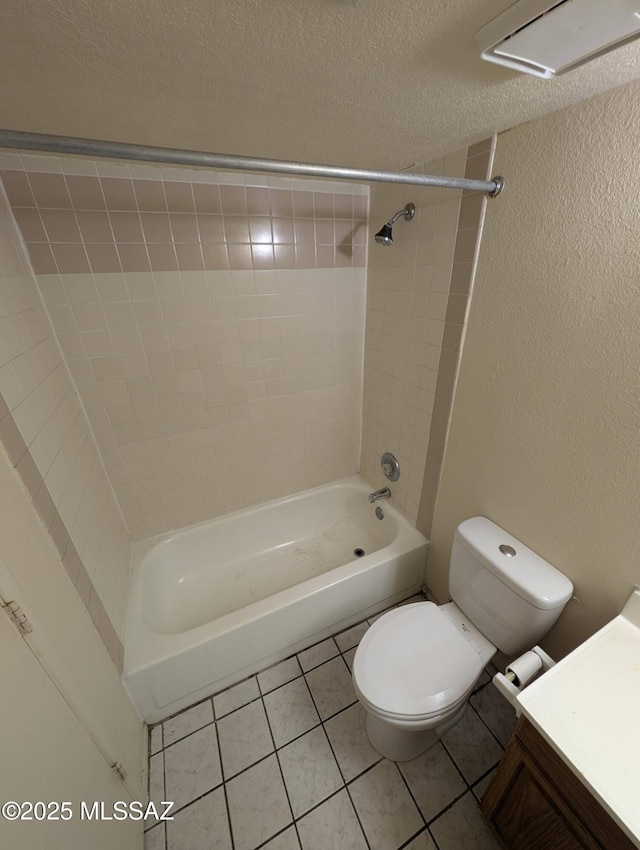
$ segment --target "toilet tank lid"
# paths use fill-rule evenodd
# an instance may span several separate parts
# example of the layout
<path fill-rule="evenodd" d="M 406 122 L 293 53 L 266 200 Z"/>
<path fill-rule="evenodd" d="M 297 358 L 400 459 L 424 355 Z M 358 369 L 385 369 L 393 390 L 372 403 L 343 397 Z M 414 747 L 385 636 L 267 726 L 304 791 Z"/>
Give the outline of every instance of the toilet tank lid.
<path fill-rule="evenodd" d="M 460 524 L 456 530 L 455 539 L 487 568 L 497 578 L 532 605 L 541 610 L 549 610 L 562 606 L 570 599 L 573 592 L 573 585 L 566 576 L 516 538 L 485 517 L 478 516 L 469 519 Z"/>

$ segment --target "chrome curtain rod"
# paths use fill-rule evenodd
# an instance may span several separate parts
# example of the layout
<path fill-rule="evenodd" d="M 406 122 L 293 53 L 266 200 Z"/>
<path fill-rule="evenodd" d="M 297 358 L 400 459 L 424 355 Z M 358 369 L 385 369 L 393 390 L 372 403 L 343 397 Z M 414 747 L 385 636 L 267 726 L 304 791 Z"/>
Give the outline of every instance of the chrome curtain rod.
<path fill-rule="evenodd" d="M 261 172 L 270 172 L 302 177 L 342 179 L 361 181 L 395 183 L 487 192 L 489 197 L 495 197 L 501 193 L 504 183 L 502 176 L 488 181 L 407 173 L 388 172 L 267 159 L 141 145 L 7 130 L 0 130 L 0 148 L 129 160 L 185 166 Z"/>

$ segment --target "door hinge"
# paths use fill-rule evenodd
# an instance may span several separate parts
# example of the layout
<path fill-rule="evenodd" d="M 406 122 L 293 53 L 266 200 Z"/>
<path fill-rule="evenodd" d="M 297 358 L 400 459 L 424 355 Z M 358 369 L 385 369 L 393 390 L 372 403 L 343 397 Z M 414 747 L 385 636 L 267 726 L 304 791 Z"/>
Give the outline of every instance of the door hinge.
<path fill-rule="evenodd" d="M 21 634 L 24 635 L 31 633 L 33 628 L 24 612 L 16 601 L 9 601 L 1 605 L 13 623 Z"/>

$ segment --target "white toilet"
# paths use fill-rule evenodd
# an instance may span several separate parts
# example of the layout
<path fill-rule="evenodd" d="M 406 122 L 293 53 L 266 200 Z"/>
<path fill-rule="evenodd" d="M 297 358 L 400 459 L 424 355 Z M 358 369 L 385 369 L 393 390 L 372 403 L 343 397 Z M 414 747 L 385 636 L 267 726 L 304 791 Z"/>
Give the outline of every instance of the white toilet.
<path fill-rule="evenodd" d="M 574 590 L 568 578 L 486 517 L 473 517 L 457 527 L 451 554 L 449 590 L 453 601 L 441 606 L 428 602 L 411 604 L 388 611 L 369 628 L 358 646 L 353 663 L 353 685 L 367 715 L 366 726 L 370 742 L 380 754 L 394 761 L 412 760 L 431 746 L 463 716 L 467 700 L 486 664 L 498 649 L 513 657 L 537 644 L 554 624 Z"/>

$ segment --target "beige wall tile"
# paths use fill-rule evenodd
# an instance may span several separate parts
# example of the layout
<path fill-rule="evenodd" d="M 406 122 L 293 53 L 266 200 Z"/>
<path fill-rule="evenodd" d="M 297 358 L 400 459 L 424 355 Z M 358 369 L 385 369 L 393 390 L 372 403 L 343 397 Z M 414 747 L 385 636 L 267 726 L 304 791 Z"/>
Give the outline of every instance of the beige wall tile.
<path fill-rule="evenodd" d="M 9 171 L 3 170 L 0 174 L 8 198 L 11 205 L 15 207 L 35 207 L 36 203 L 27 174 L 20 171 Z"/>
<path fill-rule="evenodd" d="M 67 187 L 69 191 L 74 209 L 79 210 L 106 210 L 106 205 L 101 185 L 98 177 L 77 175 L 67 175 L 66 178 Z"/>
<path fill-rule="evenodd" d="M 130 179 L 117 178 L 105 178 L 100 181 L 108 211 L 137 211 L 137 205 L 132 182 Z"/>
<path fill-rule="evenodd" d="M 86 579 L 82 597 L 85 606 L 93 592 L 103 636 L 107 635 L 113 661 L 121 666 L 121 643 L 113 635 L 122 634 L 126 605 L 125 595 L 129 568 L 129 537 L 105 474 L 96 447 L 49 326 L 37 288 L 20 241 L 15 238 L 10 210 L 0 201 L 0 312 L 0 321 L 5 322 L 0 349 L 0 374 L 13 375 L 14 381 L 1 380 L 0 435 L 9 456 L 15 466 L 76 587 L 81 566 Z M 65 291 L 58 274 L 41 278 L 43 296 L 51 309 L 51 316 L 70 355 L 86 357 L 78 322 L 85 335 L 105 333 L 106 322 L 91 276 L 74 275 L 77 284 Z M 33 181 L 34 193 L 42 203 L 58 209 L 43 208 L 42 213 L 58 215 L 55 226 L 58 238 L 77 238 L 72 212 L 59 210 L 72 201 L 61 174 L 45 174 Z M 9 178 L 8 182 L 24 201 L 26 185 Z M 62 261 L 65 249 L 78 249 L 84 255 L 83 245 L 56 244 Z M 91 186 L 74 187 L 75 197 L 89 197 Z M 80 296 L 76 279 L 82 279 L 85 285 Z"/>
<path fill-rule="evenodd" d="M 29 175 L 29 180 L 36 203 L 40 208 L 47 208 L 61 210 L 72 208 L 71 200 L 64 177 L 59 174 L 51 174 L 35 172 Z"/>
<path fill-rule="evenodd" d="M 400 219 L 394 228 L 394 245 L 388 248 L 371 241 L 369 249 L 363 400 L 363 418 L 361 472 L 376 488 L 387 483 L 379 466 L 383 451 L 393 451 L 401 465 L 401 477 L 391 488 L 395 505 L 427 535 L 430 529 L 465 318 L 479 221 L 484 201 L 477 196 L 429 188 L 418 190 L 396 186 L 378 188 L 373 193 L 371 219 L 374 230 L 410 201 L 416 204 L 416 215 L 410 223 Z M 431 162 L 419 164 L 414 170 L 437 175 L 463 176 L 467 168 L 480 169 L 478 162 L 469 167 L 465 148 Z M 480 153 L 486 170 L 488 159 L 484 146 Z M 436 428 L 432 427 L 432 416 L 438 417 Z"/>
<path fill-rule="evenodd" d="M 14 209 L 14 216 L 20 228 L 23 238 L 25 242 L 46 242 L 47 238 L 42 219 L 38 210 L 29 208 L 20 208 L 18 207 Z"/>
<path fill-rule="evenodd" d="M 366 199 L 359 194 L 255 187 L 192 178 L 192 182 L 163 181 L 141 168 L 128 180 L 121 171 L 101 168 L 97 175 L 71 174 L 66 184 L 61 174 L 34 174 L 33 183 L 8 178 L 15 198 L 21 202 L 23 226 L 33 240 L 54 234 L 60 242 L 29 242 L 35 260 L 48 276 L 42 282 L 53 321 L 131 532 L 159 532 L 340 477 L 358 471 L 365 292 Z M 66 478 L 58 465 L 49 473 L 52 488 L 63 497 Z M 95 602 L 92 609 L 99 629 L 104 632 L 102 615 Z M 35 189 L 47 207 L 37 208 Z M 50 458 L 43 442 L 40 456 Z"/>

